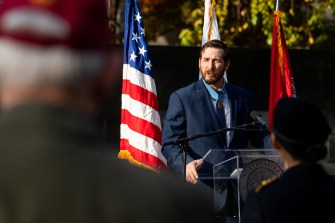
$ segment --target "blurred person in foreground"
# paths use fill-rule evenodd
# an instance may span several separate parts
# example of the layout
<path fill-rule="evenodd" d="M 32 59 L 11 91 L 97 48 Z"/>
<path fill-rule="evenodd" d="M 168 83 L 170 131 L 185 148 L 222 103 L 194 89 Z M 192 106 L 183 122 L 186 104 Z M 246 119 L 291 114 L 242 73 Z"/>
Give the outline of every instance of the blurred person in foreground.
<path fill-rule="evenodd" d="M 109 59 L 111 54 L 107 49 L 108 32 L 106 0 L 5 0 L 1 8 L 0 17 L 0 75 L 1 105 L 2 109 L 0 117 L 0 222 L 72 222 L 147 222 L 213 222 L 214 215 L 204 199 L 186 185 L 169 177 L 136 167 L 115 158 L 113 150 L 103 139 L 96 125 L 96 117 L 108 92 L 113 89 L 113 77 Z"/>
<path fill-rule="evenodd" d="M 325 117 L 318 107 L 313 103 L 304 99 L 294 98 L 284 98 L 279 101 L 274 112 L 274 122 L 271 137 L 273 145 L 280 157 L 284 160 L 286 168 L 285 173 L 279 178 L 275 178 L 263 181 L 261 185 L 256 188 L 255 192 L 249 194 L 242 214 L 242 223 L 299 223 L 330 222 L 334 221 L 335 199 L 335 180 L 332 176 L 328 175 L 322 165 L 318 162 L 326 157 L 327 153 L 326 143 L 331 132 L 331 129 Z"/>

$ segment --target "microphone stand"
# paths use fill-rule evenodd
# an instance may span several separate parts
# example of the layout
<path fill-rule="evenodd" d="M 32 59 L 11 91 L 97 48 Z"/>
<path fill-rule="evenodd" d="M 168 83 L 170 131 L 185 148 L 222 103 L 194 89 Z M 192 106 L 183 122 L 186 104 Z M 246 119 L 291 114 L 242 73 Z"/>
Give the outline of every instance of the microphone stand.
<path fill-rule="evenodd" d="M 231 128 L 222 128 L 211 132 L 203 133 L 198 134 L 182 138 L 170 141 L 163 144 L 163 146 L 172 145 L 179 145 L 182 150 L 182 157 L 183 175 L 184 180 L 186 180 L 186 159 L 188 152 L 187 150 L 188 146 L 188 142 L 192 140 L 206 136 L 208 136 L 223 132 L 225 132 L 235 130 L 255 130 L 253 129 L 246 129 L 246 127 L 253 126 L 254 126 L 258 123 L 256 122 L 251 122 L 253 123 L 245 124 Z"/>

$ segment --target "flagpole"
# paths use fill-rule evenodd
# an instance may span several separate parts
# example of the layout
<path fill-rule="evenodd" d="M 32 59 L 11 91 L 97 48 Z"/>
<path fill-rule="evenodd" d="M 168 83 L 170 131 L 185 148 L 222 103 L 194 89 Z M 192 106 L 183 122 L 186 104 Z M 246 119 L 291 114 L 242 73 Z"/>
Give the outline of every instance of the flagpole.
<path fill-rule="evenodd" d="M 276 11 L 278 11 L 279 7 L 279 0 L 276 0 Z"/>

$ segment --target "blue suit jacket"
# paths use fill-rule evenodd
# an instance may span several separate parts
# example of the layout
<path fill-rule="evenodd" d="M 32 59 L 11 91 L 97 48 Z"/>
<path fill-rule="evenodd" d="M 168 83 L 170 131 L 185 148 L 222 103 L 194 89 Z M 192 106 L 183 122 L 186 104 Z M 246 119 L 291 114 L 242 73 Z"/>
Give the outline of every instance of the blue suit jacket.
<path fill-rule="evenodd" d="M 220 129 L 210 97 L 209 93 L 201 79 L 191 84 L 172 93 L 170 97 L 168 109 L 163 122 L 163 145 L 174 140 L 199 134 L 211 132 Z M 225 83 L 229 100 L 231 105 L 231 127 L 241 126 L 240 125 L 252 123 L 254 119 L 250 116 L 250 112 L 257 109 L 253 94 L 247 90 Z M 189 141 L 188 153 L 186 163 L 204 156 L 209 149 L 227 149 L 223 140 L 222 135 L 227 133 L 221 133 L 194 139 Z M 246 149 L 249 141 L 255 148 L 264 148 L 263 138 L 270 133 L 267 131 L 246 131 L 234 130 L 229 149 Z M 174 170 L 182 177 L 184 168 L 182 164 L 182 150 L 180 145 L 171 145 L 163 146 L 162 151 L 167 160 L 168 166 Z M 205 163 L 198 172 L 200 176 L 212 176 L 212 166 L 223 161 L 226 157 L 212 154 L 211 158 L 205 160 Z M 257 126 L 252 127 L 257 129 Z"/>

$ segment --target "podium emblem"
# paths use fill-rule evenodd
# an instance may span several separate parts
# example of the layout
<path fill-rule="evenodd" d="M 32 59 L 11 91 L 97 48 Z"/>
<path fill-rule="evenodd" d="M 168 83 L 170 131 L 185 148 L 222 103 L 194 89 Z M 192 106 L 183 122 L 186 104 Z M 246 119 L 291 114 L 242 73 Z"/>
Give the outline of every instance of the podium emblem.
<path fill-rule="evenodd" d="M 254 191 L 257 186 L 261 184 L 262 181 L 273 177 L 280 177 L 284 172 L 281 166 L 272 160 L 263 158 L 259 158 L 261 159 L 256 159 L 248 163 L 241 172 L 239 180 L 240 197 L 242 202 L 245 202 L 247 195 L 250 191 Z"/>

